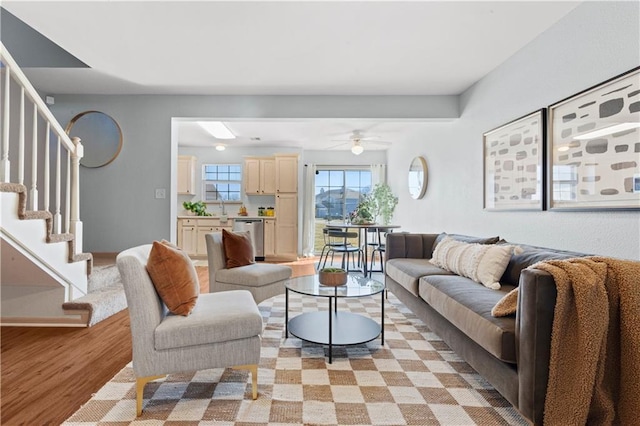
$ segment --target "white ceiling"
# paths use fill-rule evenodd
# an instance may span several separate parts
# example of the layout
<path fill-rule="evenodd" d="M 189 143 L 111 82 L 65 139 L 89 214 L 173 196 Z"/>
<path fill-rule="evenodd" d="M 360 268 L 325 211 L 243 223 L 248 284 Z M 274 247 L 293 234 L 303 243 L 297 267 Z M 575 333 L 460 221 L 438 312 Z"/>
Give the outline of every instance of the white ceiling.
<path fill-rule="evenodd" d="M 52 94 L 175 94 L 242 95 L 459 95 L 577 6 L 578 2 L 386 1 L 353 2 L 339 1 L 314 2 L 282 1 L 199 1 L 193 2 L 129 1 L 3 1 L 2 6 L 92 68 L 35 68 L 24 70 L 37 88 Z M 321 134 L 322 146 L 315 137 L 314 149 L 327 149 L 335 136 L 347 136 L 351 130 L 360 129 L 382 140 L 402 140 L 404 128 L 396 123 L 364 122 L 324 122 L 236 122 L 229 126 L 247 143 L 252 135 L 282 146 L 298 141 L 298 147 L 307 148 L 299 139 L 310 134 Z M 211 139 L 198 138 L 198 129 L 184 129 L 182 139 L 192 144 L 211 143 Z"/>

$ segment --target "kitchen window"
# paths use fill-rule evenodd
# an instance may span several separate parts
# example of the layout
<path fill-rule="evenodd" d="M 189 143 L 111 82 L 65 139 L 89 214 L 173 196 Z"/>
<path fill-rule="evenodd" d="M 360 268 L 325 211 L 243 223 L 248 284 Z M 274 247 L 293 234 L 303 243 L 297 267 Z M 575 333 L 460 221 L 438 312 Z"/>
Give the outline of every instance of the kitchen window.
<path fill-rule="evenodd" d="M 232 202 L 241 202 L 242 178 L 242 164 L 204 164 L 202 177 L 203 185 L 203 200 L 206 202 L 215 202 L 219 201 Z"/>

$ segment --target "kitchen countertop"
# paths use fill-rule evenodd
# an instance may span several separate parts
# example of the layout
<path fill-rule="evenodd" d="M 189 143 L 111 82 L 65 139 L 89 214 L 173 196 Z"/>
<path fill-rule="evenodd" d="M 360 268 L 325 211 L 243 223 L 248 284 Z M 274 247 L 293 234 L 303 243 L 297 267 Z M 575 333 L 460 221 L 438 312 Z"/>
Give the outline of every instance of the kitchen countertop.
<path fill-rule="evenodd" d="M 228 220 L 241 219 L 275 219 L 275 216 L 253 216 L 228 216 Z M 185 215 L 177 216 L 178 219 L 220 219 L 220 216 L 205 216 Z"/>

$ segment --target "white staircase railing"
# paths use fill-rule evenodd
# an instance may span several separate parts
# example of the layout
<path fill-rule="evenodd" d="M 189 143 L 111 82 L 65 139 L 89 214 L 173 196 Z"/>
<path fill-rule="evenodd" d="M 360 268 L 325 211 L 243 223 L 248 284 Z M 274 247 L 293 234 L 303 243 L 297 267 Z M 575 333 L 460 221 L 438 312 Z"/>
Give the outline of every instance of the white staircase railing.
<path fill-rule="evenodd" d="M 75 237 L 75 254 L 82 253 L 82 223 L 80 219 L 79 198 L 79 162 L 83 155 L 83 148 L 79 138 L 70 138 L 62 127 L 1 42 L 0 43 L 0 59 L 2 76 L 0 83 L 1 130 L 2 146 L 0 165 L 0 182 L 26 185 L 29 190 L 27 210 L 43 210 L 50 211 L 53 217 L 53 234 L 72 233 Z M 25 101 L 31 102 L 31 116 L 25 116 Z M 31 123 L 31 145 L 25 142 L 29 128 L 28 119 Z M 57 142 L 55 148 L 55 157 L 51 152 L 51 135 Z M 25 183 L 25 171 L 30 171 L 30 182 Z M 30 163 L 25 160 L 25 149 L 30 156 Z M 66 162 L 60 162 L 64 154 L 62 150 L 66 151 Z M 54 206 L 49 206 L 52 194 L 55 200 Z M 42 177 L 42 188 L 40 191 L 38 177 Z M 17 168 L 12 168 L 12 160 L 17 161 Z M 12 102 L 12 97 L 17 94 L 18 100 Z M 54 172 L 52 177 L 51 166 L 52 161 Z M 17 108 L 17 118 L 10 113 L 15 113 Z M 62 183 L 63 175 L 67 180 Z"/>

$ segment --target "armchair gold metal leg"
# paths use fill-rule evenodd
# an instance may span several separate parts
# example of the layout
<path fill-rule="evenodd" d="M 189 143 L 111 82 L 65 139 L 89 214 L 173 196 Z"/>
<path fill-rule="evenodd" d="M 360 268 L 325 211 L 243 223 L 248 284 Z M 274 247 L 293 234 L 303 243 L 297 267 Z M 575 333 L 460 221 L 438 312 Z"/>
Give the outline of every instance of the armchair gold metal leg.
<path fill-rule="evenodd" d="M 245 365 L 235 366 L 232 368 L 237 369 L 243 369 L 248 370 L 251 372 L 252 376 L 252 397 L 255 401 L 256 400 L 258 395 L 257 388 L 257 379 L 258 367 L 257 363 L 252 365 Z"/>
<path fill-rule="evenodd" d="M 166 377 L 166 375 L 158 375 L 158 376 L 136 377 L 136 403 L 137 401 L 136 410 L 136 416 L 139 417 L 142 413 L 143 393 L 145 385 L 149 382 L 158 379 Z"/>

